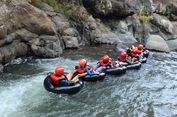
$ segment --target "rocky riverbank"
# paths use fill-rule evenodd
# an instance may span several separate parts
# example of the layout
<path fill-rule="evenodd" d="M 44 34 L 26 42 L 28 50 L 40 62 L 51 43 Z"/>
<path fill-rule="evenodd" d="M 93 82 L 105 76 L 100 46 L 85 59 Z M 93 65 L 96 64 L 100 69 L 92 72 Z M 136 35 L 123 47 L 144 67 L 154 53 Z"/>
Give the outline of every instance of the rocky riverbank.
<path fill-rule="evenodd" d="M 55 0 L 51 0 L 53 3 L 42 0 L 1 0 L 0 3 L 0 63 L 5 64 L 17 57 L 30 55 L 48 58 L 61 56 L 59 55 L 62 54 L 64 49 L 78 48 L 84 45 L 89 46 L 89 44 L 114 44 L 118 47 L 123 47 L 138 42 L 144 43 L 148 49 L 168 52 L 173 50 L 177 50 L 177 1 L 175 0 L 168 1 L 164 0 L 89 0 L 71 1 L 69 0 L 65 1 L 59 0 L 56 2 Z M 4 66 L 0 65 L 1 72 Z"/>

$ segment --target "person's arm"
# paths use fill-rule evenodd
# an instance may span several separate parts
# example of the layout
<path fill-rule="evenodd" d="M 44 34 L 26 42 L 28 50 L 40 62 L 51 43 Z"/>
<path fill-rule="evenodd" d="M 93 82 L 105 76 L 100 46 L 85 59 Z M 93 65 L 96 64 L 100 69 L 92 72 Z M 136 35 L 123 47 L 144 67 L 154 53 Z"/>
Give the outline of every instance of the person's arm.
<path fill-rule="evenodd" d="M 94 75 L 96 75 L 87 68 L 86 70 L 87 74 L 91 76 Z"/>
<path fill-rule="evenodd" d="M 61 80 L 60 83 L 64 86 L 69 86 L 75 84 L 67 80 Z"/>
<path fill-rule="evenodd" d="M 84 73 L 76 75 L 79 77 L 77 78 L 83 77 L 87 75 L 87 73 Z"/>

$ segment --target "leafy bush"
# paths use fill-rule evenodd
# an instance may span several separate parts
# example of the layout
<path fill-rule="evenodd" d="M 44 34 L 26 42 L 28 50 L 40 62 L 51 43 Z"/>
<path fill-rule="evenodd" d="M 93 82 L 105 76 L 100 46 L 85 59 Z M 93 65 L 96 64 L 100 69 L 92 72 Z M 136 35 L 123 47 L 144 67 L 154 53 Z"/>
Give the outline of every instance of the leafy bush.
<path fill-rule="evenodd" d="M 56 0 L 48 0 L 48 2 L 46 2 L 56 10 L 58 9 L 58 4 Z"/>
<path fill-rule="evenodd" d="M 42 8 L 42 0 L 31 0 L 31 4 L 39 8 Z"/>

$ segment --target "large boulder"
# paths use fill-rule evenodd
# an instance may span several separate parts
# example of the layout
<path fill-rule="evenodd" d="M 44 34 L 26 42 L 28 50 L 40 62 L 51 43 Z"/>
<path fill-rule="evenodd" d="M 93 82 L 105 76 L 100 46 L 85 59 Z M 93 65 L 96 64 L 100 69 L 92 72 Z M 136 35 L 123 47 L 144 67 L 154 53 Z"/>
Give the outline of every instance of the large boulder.
<path fill-rule="evenodd" d="M 175 40 L 168 40 L 167 43 L 169 47 L 169 48 L 171 51 L 176 50 L 177 50 L 177 39 L 173 39 Z"/>
<path fill-rule="evenodd" d="M 53 36 L 43 35 L 38 38 L 30 41 L 31 48 L 33 53 L 34 53 L 34 55 L 41 57 L 56 57 L 60 55 L 63 51 L 62 50 L 60 41 L 58 37 L 59 36 Z"/>
<path fill-rule="evenodd" d="M 123 21 L 121 21 L 116 28 L 116 33 L 119 38 L 121 41 L 122 42 L 127 45 L 129 45 L 137 43 L 137 41 L 134 37 L 133 34 L 128 31 L 128 25 Z"/>
<path fill-rule="evenodd" d="M 0 3 L 0 62 L 6 63 L 15 58 L 18 57 L 26 55 L 31 52 L 36 56 L 43 57 L 54 57 L 58 56 L 62 53 L 61 42 L 60 44 L 61 38 L 59 32 L 57 35 L 57 29 L 54 24 L 51 20 L 46 14 L 46 13 L 30 4 L 30 0 L 1 0 Z M 45 8 L 50 11 L 53 12 L 52 8 L 46 4 L 44 4 Z"/>
<path fill-rule="evenodd" d="M 13 59 L 17 57 L 23 56 L 27 54 L 29 49 L 29 48 L 25 43 L 17 41 L 14 41 L 14 42 L 10 44 L 0 48 L 0 62 L 6 63 L 11 61 Z"/>
<path fill-rule="evenodd" d="M 146 12 L 153 12 L 154 10 L 153 4 L 152 0 L 83 0 L 83 3 L 86 8 L 95 16 L 100 17 L 109 17 L 120 18 L 124 18 L 135 13 L 137 13 L 141 11 L 142 10 Z M 142 9 L 142 5 L 143 3 L 143 7 Z"/>
<path fill-rule="evenodd" d="M 149 49 L 158 51 L 169 52 L 170 50 L 166 42 L 163 38 L 158 35 L 150 35 L 148 39 L 147 38 L 146 48 Z"/>
<path fill-rule="evenodd" d="M 172 24 L 169 20 L 169 19 L 166 18 L 166 17 L 156 14 L 154 14 L 151 20 L 151 23 L 155 24 L 153 25 L 159 26 L 160 29 L 165 31 L 166 33 L 173 34 L 173 32 L 174 28 Z"/>

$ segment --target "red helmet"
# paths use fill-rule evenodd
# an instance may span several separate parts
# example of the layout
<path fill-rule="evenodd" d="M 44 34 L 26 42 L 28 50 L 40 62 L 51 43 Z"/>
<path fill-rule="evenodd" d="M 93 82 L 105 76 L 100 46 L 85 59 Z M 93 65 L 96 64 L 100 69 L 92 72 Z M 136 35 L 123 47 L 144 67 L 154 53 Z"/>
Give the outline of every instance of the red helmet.
<path fill-rule="evenodd" d="M 86 59 L 81 59 L 79 62 L 80 67 L 85 67 L 87 63 Z"/>
<path fill-rule="evenodd" d="M 64 73 L 64 68 L 60 66 L 61 67 L 57 67 L 55 70 L 55 74 L 59 75 L 63 75 Z"/>
<path fill-rule="evenodd" d="M 108 55 L 104 55 L 102 58 L 103 63 L 108 63 L 110 58 Z"/>
<path fill-rule="evenodd" d="M 122 60 L 126 59 L 127 55 L 126 52 L 121 52 L 119 58 Z"/>
<path fill-rule="evenodd" d="M 142 50 L 143 49 L 143 45 L 142 44 L 138 44 L 138 48 L 137 46 L 138 50 Z"/>

